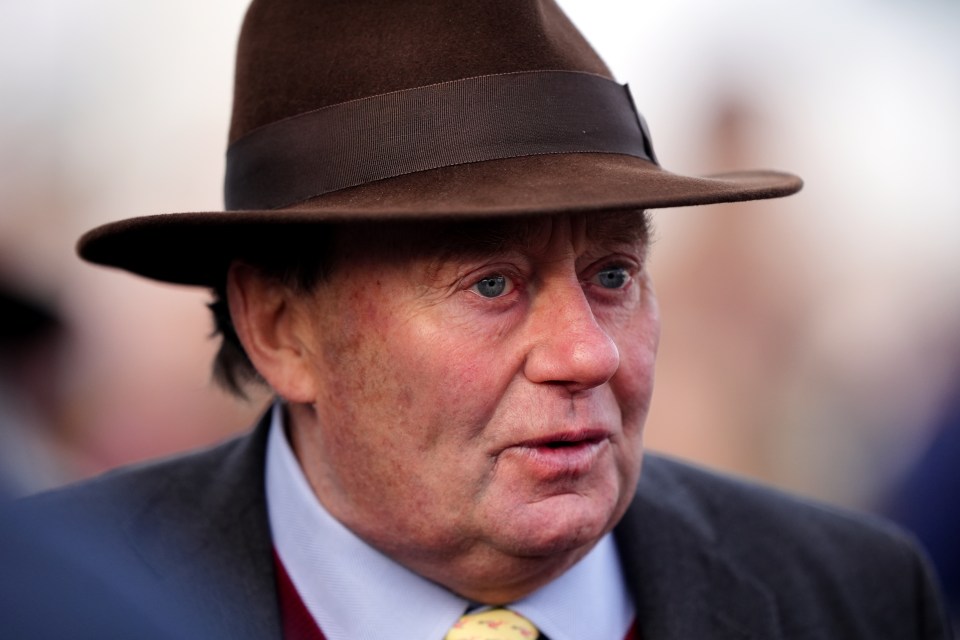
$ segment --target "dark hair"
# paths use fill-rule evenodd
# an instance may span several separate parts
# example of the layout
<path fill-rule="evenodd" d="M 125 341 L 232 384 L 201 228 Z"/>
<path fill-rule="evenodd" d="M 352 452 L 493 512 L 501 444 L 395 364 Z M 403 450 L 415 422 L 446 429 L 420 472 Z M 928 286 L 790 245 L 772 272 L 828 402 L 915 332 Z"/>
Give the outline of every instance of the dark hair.
<path fill-rule="evenodd" d="M 308 294 L 320 282 L 328 276 L 331 267 L 332 225 L 295 225 L 284 229 L 283 237 L 266 235 L 261 240 L 262 247 L 249 248 L 234 260 L 252 265 L 264 277 L 276 281 L 277 285 L 286 287 L 299 294 Z M 212 365 L 213 379 L 223 388 L 235 396 L 247 399 L 246 388 L 251 383 L 266 385 L 265 381 L 253 365 L 237 335 L 229 310 L 226 287 L 226 273 L 223 280 L 211 290 L 212 299 L 207 306 L 211 312 L 214 326 L 211 337 L 220 336 L 221 342 Z"/>

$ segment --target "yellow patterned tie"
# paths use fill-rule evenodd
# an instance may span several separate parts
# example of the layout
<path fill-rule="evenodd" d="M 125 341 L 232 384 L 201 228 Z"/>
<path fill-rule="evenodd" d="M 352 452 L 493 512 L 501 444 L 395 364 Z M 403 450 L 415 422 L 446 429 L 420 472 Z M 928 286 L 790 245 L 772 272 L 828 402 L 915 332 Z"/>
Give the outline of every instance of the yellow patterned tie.
<path fill-rule="evenodd" d="M 540 637 L 538 630 L 530 621 L 514 612 L 503 608 L 497 608 L 464 615 L 445 636 L 444 640 L 535 640 Z"/>

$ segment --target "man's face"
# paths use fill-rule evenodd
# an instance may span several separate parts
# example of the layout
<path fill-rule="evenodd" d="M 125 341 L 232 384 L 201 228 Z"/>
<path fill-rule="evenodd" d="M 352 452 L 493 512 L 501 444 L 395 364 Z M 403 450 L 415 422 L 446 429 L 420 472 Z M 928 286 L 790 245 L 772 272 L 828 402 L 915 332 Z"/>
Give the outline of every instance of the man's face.
<path fill-rule="evenodd" d="M 315 492 L 330 512 L 367 541 L 414 570 L 465 595 L 490 601 L 513 599 L 557 575 L 583 556 L 620 519 L 634 492 L 642 458 L 642 431 L 651 395 L 659 326 L 657 307 L 645 268 L 647 236 L 643 218 L 638 212 L 501 221 L 346 229 L 339 239 L 334 271 L 296 308 L 296 330 L 313 378 L 315 404 L 290 406 L 294 446 Z"/>

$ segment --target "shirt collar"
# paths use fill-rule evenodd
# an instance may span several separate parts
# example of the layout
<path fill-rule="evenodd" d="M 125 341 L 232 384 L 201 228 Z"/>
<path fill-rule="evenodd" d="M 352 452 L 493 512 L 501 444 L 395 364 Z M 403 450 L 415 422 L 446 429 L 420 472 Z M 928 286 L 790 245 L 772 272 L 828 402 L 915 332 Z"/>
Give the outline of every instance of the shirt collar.
<path fill-rule="evenodd" d="M 390 637 L 399 640 L 440 639 L 467 608 L 468 601 L 396 563 L 360 539 L 327 512 L 314 495 L 284 434 L 282 406 L 277 402 L 273 409 L 266 459 L 266 488 L 269 520 L 275 548 L 298 593 L 328 640 L 360 640 Z M 589 554 L 560 577 L 510 607 L 534 622 L 551 640 L 619 640 L 625 636 L 635 613 L 621 572 L 616 548 L 611 536 L 607 534 Z"/>

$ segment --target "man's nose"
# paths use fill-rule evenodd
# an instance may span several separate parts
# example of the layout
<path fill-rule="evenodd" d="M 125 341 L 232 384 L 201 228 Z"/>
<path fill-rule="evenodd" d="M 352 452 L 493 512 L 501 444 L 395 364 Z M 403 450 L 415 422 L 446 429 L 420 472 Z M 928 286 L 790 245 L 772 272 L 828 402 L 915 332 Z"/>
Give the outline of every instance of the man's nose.
<path fill-rule="evenodd" d="M 529 321 L 531 344 L 524 365 L 524 373 L 531 382 L 561 385 L 574 393 L 602 385 L 612 377 L 619 367 L 620 355 L 616 343 L 599 323 L 580 283 L 575 280 L 555 282 L 543 287 L 533 304 Z"/>

